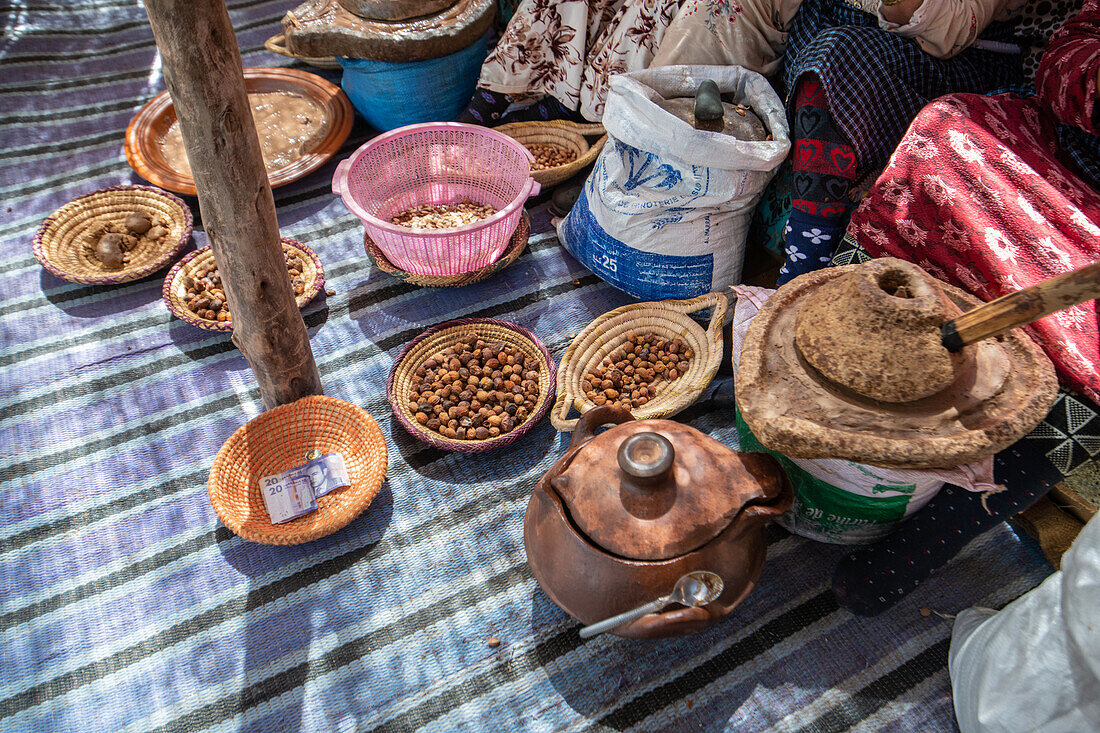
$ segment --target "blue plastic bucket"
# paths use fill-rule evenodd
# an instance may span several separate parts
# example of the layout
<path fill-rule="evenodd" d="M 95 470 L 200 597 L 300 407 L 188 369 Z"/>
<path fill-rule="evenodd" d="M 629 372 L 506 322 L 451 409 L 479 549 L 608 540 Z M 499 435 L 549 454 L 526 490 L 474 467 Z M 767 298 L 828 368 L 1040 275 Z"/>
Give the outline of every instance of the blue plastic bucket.
<path fill-rule="evenodd" d="M 356 109 L 371 126 L 381 132 L 412 124 L 452 120 L 464 111 L 475 90 L 481 67 L 487 55 L 487 37 L 483 36 L 472 45 L 455 53 L 435 59 L 413 62 L 388 62 L 348 58 L 337 58 L 343 69 L 341 85 Z"/>

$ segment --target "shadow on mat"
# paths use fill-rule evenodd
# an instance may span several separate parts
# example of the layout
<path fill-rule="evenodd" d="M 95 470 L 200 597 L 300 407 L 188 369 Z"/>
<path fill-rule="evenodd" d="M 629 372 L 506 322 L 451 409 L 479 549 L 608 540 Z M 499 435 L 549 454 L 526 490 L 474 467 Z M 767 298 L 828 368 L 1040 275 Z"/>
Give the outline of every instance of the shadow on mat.
<path fill-rule="evenodd" d="M 204 367 L 225 371 L 248 370 L 247 362 L 231 340 L 232 336 L 231 332 L 205 330 L 189 324 L 177 318 L 173 315 L 168 327 L 169 336 L 182 355 L 195 362 L 205 361 Z M 306 307 L 310 312 L 302 314 L 311 340 L 328 320 L 329 310 L 325 293 L 323 291 Z M 226 354 L 225 358 L 215 359 L 209 358 L 219 354 Z"/>
<path fill-rule="evenodd" d="M 307 713 L 306 684 L 333 671 L 332 653 L 323 651 L 322 637 L 340 633 L 370 606 L 370 598 L 348 598 L 340 595 L 355 584 L 340 584 L 340 574 L 351 571 L 356 562 L 369 562 L 376 546 L 385 536 L 392 521 L 393 497 L 387 480 L 367 510 L 344 529 L 314 541 L 294 546 L 270 546 L 245 541 L 226 532 L 218 540 L 224 561 L 251 580 L 243 614 L 243 661 L 239 673 L 243 678 L 236 692 L 222 699 L 212 713 L 217 720 L 240 719 L 239 732 L 279 731 L 284 733 L 310 729 Z"/>
<path fill-rule="evenodd" d="M 412 436 L 391 412 L 388 420 L 390 437 L 404 461 L 417 473 L 426 478 L 452 484 L 479 483 L 496 479 L 505 482 L 528 474 L 549 453 L 558 451 L 557 433 L 545 417 L 527 433 L 510 445 L 475 454 L 452 452 L 431 446 Z M 532 487 L 537 480 L 537 476 L 531 480 Z"/>
<path fill-rule="evenodd" d="M 701 654 L 716 637 L 736 633 L 731 617 L 706 630 L 682 637 L 653 640 L 631 640 L 605 634 L 586 641 L 579 637 L 580 623 L 573 621 L 536 586 L 531 595 L 531 626 L 534 634 L 545 636 L 547 640 L 536 646 L 537 657 L 551 684 L 573 711 L 593 722 L 595 729 L 627 730 L 660 712 L 647 723 L 646 731 L 716 730 L 725 726 L 745 700 L 732 695 L 719 695 L 694 708 L 689 692 L 676 679 L 662 685 L 662 677 Z M 726 670 L 705 670 L 705 662 L 688 674 L 712 674 L 715 680 Z M 565 630 L 555 635 L 545 635 L 543 630 L 569 623 Z"/>
<path fill-rule="evenodd" d="M 40 287 L 45 298 L 52 304 L 69 315 L 78 318 L 116 318 L 161 299 L 161 288 L 165 274 L 164 270 L 137 281 L 115 285 L 74 285 L 61 280 L 44 269 L 40 273 Z"/>

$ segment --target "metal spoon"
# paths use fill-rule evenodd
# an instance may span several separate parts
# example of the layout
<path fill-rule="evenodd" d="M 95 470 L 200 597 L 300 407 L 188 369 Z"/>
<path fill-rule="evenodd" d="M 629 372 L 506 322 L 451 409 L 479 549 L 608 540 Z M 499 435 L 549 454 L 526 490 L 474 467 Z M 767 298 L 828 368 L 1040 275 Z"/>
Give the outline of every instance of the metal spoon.
<path fill-rule="evenodd" d="M 657 612 L 672 601 L 690 607 L 706 605 L 718 598 L 724 587 L 723 579 L 716 574 L 708 571 L 694 571 L 681 577 L 676 583 L 671 593 L 649 603 L 581 629 L 579 633 L 581 638 L 587 638 L 610 631 L 615 628 L 638 619 L 647 614 Z"/>

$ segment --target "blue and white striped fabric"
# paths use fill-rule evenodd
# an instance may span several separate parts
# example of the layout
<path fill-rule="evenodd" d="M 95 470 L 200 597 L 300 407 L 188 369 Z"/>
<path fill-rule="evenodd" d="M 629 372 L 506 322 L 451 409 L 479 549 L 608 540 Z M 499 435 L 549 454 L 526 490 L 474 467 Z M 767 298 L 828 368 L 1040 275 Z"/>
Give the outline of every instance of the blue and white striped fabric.
<path fill-rule="evenodd" d="M 383 391 L 391 359 L 406 341 L 434 323 L 458 316 L 489 315 L 511 319 L 538 332 L 559 358 L 572 335 L 596 315 L 624 303 L 627 297 L 588 274 L 544 232 L 512 267 L 487 282 L 455 290 L 420 290 L 372 270 L 363 252 L 360 224 L 328 190 L 333 164 L 276 194 L 281 230 L 317 250 L 335 292 L 304 311 L 326 391 L 365 407 L 382 424 L 392 459 L 388 482 L 370 510 L 342 532 L 304 546 L 276 548 L 242 542 L 218 523 L 204 485 L 214 455 L 228 435 L 262 409 L 251 373 L 227 336 L 197 330 L 170 318 L 160 300 L 160 277 L 111 288 L 67 284 L 42 271 L 31 255 L 31 237 L 44 216 L 80 193 L 135 180 L 122 155 L 123 132 L 132 114 L 165 86 L 150 31 L 135 0 L 15 0 L 0 9 L 0 447 L 0 730 L 69 731 L 633 730 L 939 731 L 953 729 L 946 665 L 949 623 L 917 612 L 922 605 L 950 613 L 972 604 L 999 606 L 1032 587 L 1049 571 L 1037 552 L 1004 527 L 975 541 L 949 568 L 887 614 L 867 621 L 837 609 L 827 581 L 841 550 L 773 532 L 764 578 L 745 604 L 721 625 L 688 638 L 644 644 L 605 636 L 582 643 L 575 624 L 542 595 L 528 571 L 522 544 L 522 516 L 531 487 L 563 448 L 557 433 L 545 423 L 508 449 L 475 457 L 441 453 L 413 440 L 390 418 Z M 288 4 L 263 0 L 230 0 L 246 66 L 287 64 L 261 50 Z M 680 418 L 733 446 L 733 411 L 704 402 Z M 536 231 L 549 230 L 545 214 L 535 211 Z M 365 139 L 358 128 L 344 153 Z"/>

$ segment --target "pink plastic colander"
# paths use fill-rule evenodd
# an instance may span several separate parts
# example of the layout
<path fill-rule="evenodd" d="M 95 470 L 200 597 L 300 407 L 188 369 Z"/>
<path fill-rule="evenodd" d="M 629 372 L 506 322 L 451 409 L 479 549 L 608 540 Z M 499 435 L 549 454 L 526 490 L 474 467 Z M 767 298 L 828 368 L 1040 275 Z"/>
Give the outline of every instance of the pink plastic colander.
<path fill-rule="evenodd" d="M 538 193 L 541 185 L 530 177 L 532 154 L 516 140 L 486 128 L 465 124 L 444 122 L 409 125 L 370 140 L 337 166 L 332 186 L 348 208 L 360 218 L 368 235 L 394 265 L 417 275 L 456 275 L 483 267 L 496 261 L 505 250 L 520 220 L 526 199 Z M 414 229 L 390 223 L 393 216 L 419 205 L 455 204 L 465 199 L 498 209 L 494 215 L 471 224 L 443 229 Z"/>

